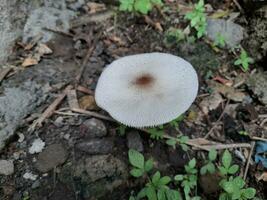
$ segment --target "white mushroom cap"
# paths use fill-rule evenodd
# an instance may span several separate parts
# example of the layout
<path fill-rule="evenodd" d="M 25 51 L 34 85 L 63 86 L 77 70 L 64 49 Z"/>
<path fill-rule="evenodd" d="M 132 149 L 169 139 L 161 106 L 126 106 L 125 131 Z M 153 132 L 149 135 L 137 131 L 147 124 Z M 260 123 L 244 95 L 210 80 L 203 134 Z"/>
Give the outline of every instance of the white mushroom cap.
<path fill-rule="evenodd" d="M 196 97 L 198 90 L 198 78 L 196 72 L 190 63 L 179 57 L 173 55 L 162 53 L 146 53 L 144 54 L 132 55 L 121 58 L 111 63 L 102 73 L 98 81 L 95 93 L 95 97 L 97 105 L 105 110 L 115 119 L 123 124 L 133 127 L 150 127 L 160 125 L 171 121 L 179 116 L 187 110 L 191 105 Z"/>

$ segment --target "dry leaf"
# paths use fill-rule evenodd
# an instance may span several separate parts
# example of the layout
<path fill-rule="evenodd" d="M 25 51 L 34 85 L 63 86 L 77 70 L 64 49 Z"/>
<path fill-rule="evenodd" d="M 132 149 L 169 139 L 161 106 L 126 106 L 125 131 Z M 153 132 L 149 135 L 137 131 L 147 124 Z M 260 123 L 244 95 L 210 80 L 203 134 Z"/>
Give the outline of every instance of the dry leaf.
<path fill-rule="evenodd" d="M 264 172 L 258 177 L 257 178 L 258 181 L 262 180 L 266 182 L 267 182 L 267 172 Z"/>
<path fill-rule="evenodd" d="M 88 110 L 96 110 L 98 108 L 95 101 L 94 97 L 90 95 L 86 95 L 79 99 L 79 104 L 81 109 Z"/>
<path fill-rule="evenodd" d="M 27 67 L 32 66 L 38 64 L 38 60 L 37 59 L 32 57 L 29 57 L 25 59 L 22 64 L 23 67 Z"/>
<path fill-rule="evenodd" d="M 43 55 L 54 53 L 53 52 L 46 44 L 41 43 L 39 44 L 38 45 L 35 50 L 40 56 L 44 56 Z"/>
<path fill-rule="evenodd" d="M 209 96 L 205 98 L 201 101 L 200 105 L 199 105 L 204 113 L 207 114 L 210 112 L 208 111 L 214 110 L 220 105 L 223 100 L 222 96 L 219 93 L 215 92 L 213 93 Z"/>
<path fill-rule="evenodd" d="M 105 4 L 97 3 L 93 2 L 89 2 L 88 4 L 87 2 L 87 6 L 89 9 L 89 13 L 91 14 L 101 11 L 106 10 L 106 8 Z"/>

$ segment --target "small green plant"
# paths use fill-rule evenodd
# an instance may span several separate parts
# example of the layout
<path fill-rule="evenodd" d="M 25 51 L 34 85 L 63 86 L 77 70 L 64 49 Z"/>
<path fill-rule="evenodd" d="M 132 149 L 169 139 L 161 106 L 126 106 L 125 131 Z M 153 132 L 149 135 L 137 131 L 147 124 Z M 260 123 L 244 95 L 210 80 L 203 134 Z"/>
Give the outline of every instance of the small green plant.
<path fill-rule="evenodd" d="M 163 5 L 162 0 L 120 0 L 120 5 L 119 10 L 123 11 L 134 12 L 138 12 L 142 14 L 146 14 L 150 11 L 152 10 L 153 6 L 158 5 Z"/>
<path fill-rule="evenodd" d="M 168 44 L 172 44 L 177 43 L 185 39 L 185 35 L 183 31 L 183 30 L 176 28 L 178 29 L 174 28 L 170 28 L 166 33 L 165 38 L 166 38 L 165 42 Z"/>
<path fill-rule="evenodd" d="M 185 19 L 191 20 L 190 21 L 190 26 L 194 28 L 197 32 L 197 38 L 201 38 L 202 36 L 206 34 L 206 26 L 207 26 L 205 10 L 204 4 L 204 0 L 199 0 L 199 2 L 198 3 L 194 5 L 194 7 L 193 11 L 190 12 L 185 15 Z"/>
<path fill-rule="evenodd" d="M 225 47 L 225 38 L 221 33 L 217 33 L 215 40 L 213 44 L 214 46 Z"/>
<path fill-rule="evenodd" d="M 147 129 L 148 133 L 149 133 L 151 138 L 153 139 L 160 140 L 158 139 L 163 139 L 164 132 L 163 125 L 156 127 Z"/>
<path fill-rule="evenodd" d="M 220 186 L 223 188 L 224 192 L 220 194 L 219 200 L 243 200 L 252 199 L 255 197 L 256 191 L 254 188 L 244 188 L 245 184 L 245 182 L 242 178 L 238 176 L 234 178 L 232 176 L 228 179 L 230 180 L 225 180 L 225 179 L 220 182 Z"/>
<path fill-rule="evenodd" d="M 126 126 L 122 124 L 120 124 L 120 125 L 117 129 L 118 133 L 120 136 L 124 136 L 125 135 L 127 126 Z"/>
<path fill-rule="evenodd" d="M 239 134 L 244 136 L 248 136 L 250 134 L 246 131 L 242 131 L 244 130 L 238 132 Z"/>
<path fill-rule="evenodd" d="M 240 65 L 240 66 L 243 71 L 247 71 L 249 68 L 249 64 L 251 64 L 255 61 L 253 59 L 249 57 L 246 51 L 242 48 L 240 56 L 234 63 L 234 65 Z"/>
<path fill-rule="evenodd" d="M 215 165 L 213 163 L 216 159 L 217 158 L 217 154 L 216 150 L 213 149 L 209 151 L 208 158 L 208 162 L 207 160 L 205 165 L 201 167 L 200 171 L 201 175 L 203 175 L 207 173 L 208 172 L 212 174 L 213 173 L 215 173 L 216 169 L 215 170 Z"/>
<path fill-rule="evenodd" d="M 167 140 L 166 139 L 166 144 L 170 145 L 171 146 L 175 149 L 177 144 L 181 146 L 181 148 L 185 151 L 187 151 L 189 147 L 188 146 L 186 143 L 188 142 L 189 138 L 190 137 L 186 136 L 180 135 L 181 136 L 177 136 L 175 139 L 174 137 Z"/>
<path fill-rule="evenodd" d="M 140 177 L 144 175 L 144 173 L 149 172 L 153 167 L 153 161 L 154 160 L 150 159 L 146 161 L 145 160 L 143 155 L 137 151 L 132 149 L 131 148 L 128 152 L 128 156 L 130 164 L 134 167 L 130 172 L 131 175 L 135 177 Z"/>
<path fill-rule="evenodd" d="M 197 196 L 191 197 L 190 196 L 191 194 L 193 189 L 197 186 L 197 173 L 196 164 L 196 160 L 194 157 L 193 159 L 189 161 L 188 165 L 185 165 L 185 169 L 186 173 L 185 175 L 176 175 L 174 178 L 175 181 L 180 182 L 181 182 L 181 185 L 183 188 L 184 193 L 185 197 L 186 200 L 197 200 L 201 198 Z"/>
<path fill-rule="evenodd" d="M 153 161 L 154 160 L 150 159 L 146 161 L 143 155 L 137 151 L 132 149 L 130 149 L 128 153 L 129 162 L 133 167 L 133 168 L 130 172 L 131 175 L 137 178 L 142 176 L 146 176 L 148 178 L 148 182 L 143 189 L 142 188 L 135 198 L 133 195 L 128 199 L 131 200 L 139 200 L 146 197 L 150 200 L 181 200 L 180 193 L 177 191 L 169 188 L 168 185 L 171 181 L 171 178 L 168 176 L 161 176 L 160 172 L 158 171 L 150 178 L 148 174 L 153 168 Z"/>
<path fill-rule="evenodd" d="M 233 166 L 232 163 L 232 156 L 228 150 L 225 150 L 222 157 L 222 166 L 220 166 L 218 167 L 221 174 L 225 176 L 229 175 L 233 175 L 234 174 L 239 170 L 239 166 L 235 164 Z"/>
<path fill-rule="evenodd" d="M 176 128 L 180 127 L 179 126 L 179 124 L 182 120 L 183 122 L 184 116 L 185 115 L 180 115 L 180 116 L 168 123 L 173 127 Z"/>

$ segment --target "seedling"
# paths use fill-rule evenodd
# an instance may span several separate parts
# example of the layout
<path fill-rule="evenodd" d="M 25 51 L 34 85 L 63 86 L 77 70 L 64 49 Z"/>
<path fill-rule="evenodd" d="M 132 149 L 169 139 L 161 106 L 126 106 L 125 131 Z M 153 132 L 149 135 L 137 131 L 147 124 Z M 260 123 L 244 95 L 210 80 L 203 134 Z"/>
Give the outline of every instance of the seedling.
<path fill-rule="evenodd" d="M 127 126 L 126 126 L 122 124 L 120 124 L 120 125 L 117 130 L 118 130 L 118 134 L 121 136 L 124 136 L 125 135 Z"/>
<path fill-rule="evenodd" d="M 194 28 L 197 32 L 197 38 L 201 38 L 202 36 L 206 34 L 206 28 L 207 24 L 206 19 L 206 14 L 204 13 L 205 9 L 204 4 L 204 0 L 199 0 L 199 2 L 198 3 L 194 5 L 194 7 L 193 11 L 190 12 L 185 15 L 185 19 L 191 20 L 190 21 L 190 26 Z"/>
<path fill-rule="evenodd" d="M 120 0 L 120 5 L 119 10 L 123 11 L 134 12 L 138 12 L 142 14 L 148 14 L 148 12 L 152 10 L 153 6 L 157 5 L 161 5 L 163 4 L 161 0 Z"/>
<path fill-rule="evenodd" d="M 173 127 L 176 128 L 178 128 L 180 122 L 183 121 L 184 117 L 184 115 L 180 115 L 180 116 L 168 123 Z"/>
<path fill-rule="evenodd" d="M 158 139 L 163 139 L 164 132 L 163 127 L 164 126 L 157 126 L 159 127 L 151 128 L 150 128 L 147 130 L 150 135 L 151 138 L 153 139 L 160 140 Z"/>
<path fill-rule="evenodd" d="M 231 176 L 228 181 L 226 180 L 222 180 L 220 184 L 221 187 L 223 188 L 224 192 L 220 194 L 219 200 L 243 200 L 252 199 L 255 197 L 256 191 L 254 188 L 244 188 L 245 184 L 245 182 L 242 178 L 238 176 L 234 178 Z"/>
<path fill-rule="evenodd" d="M 240 66 L 243 71 L 247 71 L 249 68 L 249 64 L 251 64 L 255 61 L 253 59 L 249 57 L 246 51 L 242 48 L 240 56 L 234 63 L 234 65 L 240 65 Z"/>
<path fill-rule="evenodd" d="M 233 175 L 234 174 L 238 171 L 239 167 L 239 166 L 235 164 L 234 165 L 230 165 L 232 164 L 232 157 L 229 151 L 227 150 L 225 150 L 222 157 L 222 162 L 223 166 L 220 166 L 218 167 L 221 174 L 225 176 L 229 175 Z"/>
<path fill-rule="evenodd" d="M 186 200 L 192 200 L 192 199 L 196 200 L 201 198 L 197 196 L 193 197 L 190 197 L 191 192 L 197 185 L 197 173 L 196 164 L 196 160 L 194 157 L 193 159 L 189 161 L 188 165 L 185 165 L 185 170 L 187 174 L 183 175 L 176 175 L 174 178 L 175 181 L 180 182 L 181 182 L 181 185 L 183 188 L 184 193 L 185 197 Z"/>
<path fill-rule="evenodd" d="M 217 33 L 213 46 L 214 44 L 214 46 L 225 47 L 225 38 L 221 33 Z"/>
<path fill-rule="evenodd" d="M 171 28 L 167 31 L 166 36 L 166 42 L 171 44 L 180 42 L 181 41 L 185 39 L 185 35 L 183 31 L 184 30 L 173 28 Z"/>
<path fill-rule="evenodd" d="M 208 156 L 208 160 L 204 166 L 200 169 L 200 173 L 203 175 L 207 173 L 215 173 L 215 165 L 213 163 L 216 159 L 217 158 L 217 154 L 216 150 L 212 149 L 211 151 L 210 149 Z"/>
<path fill-rule="evenodd" d="M 137 178 L 145 175 L 148 179 L 148 182 L 142 190 L 138 193 L 136 197 L 132 195 L 129 200 L 139 200 L 146 197 L 150 200 L 180 200 L 181 198 L 180 193 L 177 191 L 169 188 L 168 185 L 171 181 L 171 178 L 168 176 L 163 176 L 163 178 L 158 170 L 151 178 L 149 178 L 148 173 L 152 170 L 153 166 L 153 160 L 151 159 L 145 161 L 144 156 L 140 153 L 135 150 L 131 149 L 130 149 L 128 153 L 129 160 L 133 168 L 130 172 L 131 175 Z"/>
<path fill-rule="evenodd" d="M 145 160 L 143 155 L 137 151 L 132 149 L 130 149 L 128 153 L 128 156 L 130 164 L 134 167 L 130 172 L 131 175 L 135 177 L 140 177 L 144 175 L 144 173 L 146 173 L 150 171 L 153 167 L 153 161 L 154 160 L 150 159 L 146 161 Z"/>
<path fill-rule="evenodd" d="M 175 149 L 177 144 L 180 145 L 183 150 L 186 151 L 188 150 L 188 145 L 186 144 L 189 139 L 188 136 L 179 135 L 181 136 L 177 136 L 176 138 L 172 137 L 174 138 L 170 138 L 166 141 L 166 145 L 167 144 L 171 146 Z"/>

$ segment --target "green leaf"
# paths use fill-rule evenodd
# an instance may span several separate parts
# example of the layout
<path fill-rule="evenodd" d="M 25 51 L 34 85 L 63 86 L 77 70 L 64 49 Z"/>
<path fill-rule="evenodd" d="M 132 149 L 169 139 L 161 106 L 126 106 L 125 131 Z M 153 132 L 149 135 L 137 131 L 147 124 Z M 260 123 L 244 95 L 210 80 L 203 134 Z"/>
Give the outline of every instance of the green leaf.
<path fill-rule="evenodd" d="M 208 157 L 210 161 L 214 161 L 216 159 L 217 155 L 217 151 L 215 149 L 211 149 L 209 152 Z"/>
<path fill-rule="evenodd" d="M 158 5 L 162 5 L 162 3 L 163 5 L 162 0 L 151 0 L 152 3 Z"/>
<path fill-rule="evenodd" d="M 159 180 L 158 185 L 161 186 L 166 185 L 171 182 L 171 178 L 169 176 L 165 176 L 163 177 Z"/>
<path fill-rule="evenodd" d="M 223 165 L 227 170 L 230 166 L 232 161 L 232 157 L 229 151 L 227 150 L 225 150 L 223 154 L 222 161 Z"/>
<path fill-rule="evenodd" d="M 158 189 L 157 196 L 158 200 L 166 200 L 165 191 L 164 189 L 160 189 L 159 191 Z"/>
<path fill-rule="evenodd" d="M 152 180 L 152 182 L 154 185 L 158 185 L 158 183 L 160 179 L 161 176 L 159 171 L 158 171 L 153 175 Z"/>
<path fill-rule="evenodd" d="M 208 169 L 209 173 L 215 173 L 215 167 L 213 163 L 209 163 L 207 166 L 207 171 Z"/>
<path fill-rule="evenodd" d="M 134 0 L 120 0 L 120 5 L 119 10 L 122 11 L 130 11 L 131 12 L 133 10 Z"/>
<path fill-rule="evenodd" d="M 138 194 L 137 193 L 137 198 L 138 200 L 143 198 L 147 196 L 146 194 L 147 188 L 143 188 L 142 190 L 141 188 L 141 192 L 140 190 Z"/>
<path fill-rule="evenodd" d="M 233 193 L 234 191 L 234 186 L 232 182 L 225 182 L 223 185 L 223 189 L 228 193 Z"/>
<path fill-rule="evenodd" d="M 135 167 L 142 169 L 144 168 L 144 156 L 140 153 L 137 151 L 133 149 L 131 149 L 128 151 L 128 155 L 130 163 Z"/>
<path fill-rule="evenodd" d="M 147 187 L 146 190 L 146 195 L 148 198 L 148 200 L 156 200 L 157 199 L 157 195 L 155 189 L 156 188 L 151 187 Z"/>
<path fill-rule="evenodd" d="M 240 190 L 234 190 L 233 194 L 232 195 L 232 199 L 235 200 L 239 200 L 241 198 L 241 194 Z"/>
<path fill-rule="evenodd" d="M 134 196 L 130 196 L 129 200 L 136 200 Z"/>
<path fill-rule="evenodd" d="M 256 194 L 256 190 L 253 188 L 246 188 L 248 189 L 244 189 L 240 192 L 242 192 L 242 196 L 243 196 L 248 199 L 250 199 L 254 198 Z"/>
<path fill-rule="evenodd" d="M 184 178 L 184 176 L 182 175 L 176 175 L 174 178 L 175 181 L 182 181 Z"/>
<path fill-rule="evenodd" d="M 191 169 L 195 168 L 196 164 L 196 159 L 194 157 L 193 159 L 189 161 L 188 165 Z"/>
<path fill-rule="evenodd" d="M 245 184 L 245 181 L 240 177 L 238 176 L 234 178 L 232 182 L 233 182 L 233 185 L 239 189 L 243 188 Z"/>
<path fill-rule="evenodd" d="M 143 175 L 144 171 L 141 169 L 140 169 L 135 168 L 131 170 L 130 173 L 132 176 L 137 177 L 141 177 Z"/>
<path fill-rule="evenodd" d="M 239 59 L 235 61 L 234 64 L 235 65 L 239 65 L 243 62 Z"/>
<path fill-rule="evenodd" d="M 144 166 L 144 170 L 147 172 L 149 172 L 153 167 L 153 159 L 150 159 L 146 161 Z"/>
<path fill-rule="evenodd" d="M 169 189 L 170 190 L 166 190 L 165 195 L 166 193 L 167 200 L 182 200 L 182 198 L 179 192 L 175 190 Z"/>
<path fill-rule="evenodd" d="M 185 144 L 180 144 L 181 147 L 183 151 L 186 151 L 190 148 Z"/>
<path fill-rule="evenodd" d="M 221 193 L 219 197 L 219 200 L 228 200 L 227 193 Z"/>
<path fill-rule="evenodd" d="M 177 140 L 172 139 L 168 139 L 166 142 L 166 144 L 172 146 L 174 149 L 175 147 L 177 142 L 175 141 Z"/>
<path fill-rule="evenodd" d="M 203 175 L 207 173 L 207 166 L 206 165 L 204 166 L 200 169 L 200 174 Z"/>
<path fill-rule="evenodd" d="M 224 167 L 220 166 L 218 167 L 220 172 L 222 175 L 226 175 L 228 172 L 228 170 Z"/>
<path fill-rule="evenodd" d="M 134 6 L 135 10 L 141 12 L 142 14 L 146 14 L 152 9 L 152 5 L 150 1 L 151 0 L 136 0 Z"/>
<path fill-rule="evenodd" d="M 239 170 L 239 166 L 237 165 L 232 165 L 228 170 L 229 175 L 230 174 L 234 174 Z"/>

